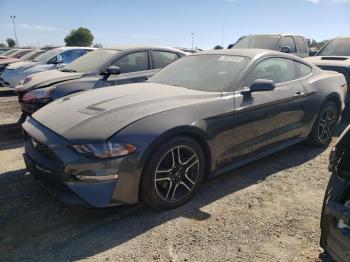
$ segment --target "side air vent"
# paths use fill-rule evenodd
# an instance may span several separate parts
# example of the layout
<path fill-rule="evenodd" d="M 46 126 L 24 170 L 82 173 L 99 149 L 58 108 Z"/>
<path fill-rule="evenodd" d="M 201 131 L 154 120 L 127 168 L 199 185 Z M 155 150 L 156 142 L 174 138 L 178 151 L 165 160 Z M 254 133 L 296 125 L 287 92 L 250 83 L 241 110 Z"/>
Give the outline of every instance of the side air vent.
<path fill-rule="evenodd" d="M 321 60 L 333 60 L 344 61 L 348 59 L 347 57 L 322 57 Z"/>

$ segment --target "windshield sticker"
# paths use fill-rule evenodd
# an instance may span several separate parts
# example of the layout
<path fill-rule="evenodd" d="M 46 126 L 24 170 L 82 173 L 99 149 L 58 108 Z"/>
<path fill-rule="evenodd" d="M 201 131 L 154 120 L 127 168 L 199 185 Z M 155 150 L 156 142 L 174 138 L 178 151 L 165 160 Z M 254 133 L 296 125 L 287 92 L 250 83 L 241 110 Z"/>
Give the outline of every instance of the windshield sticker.
<path fill-rule="evenodd" d="M 233 56 L 222 56 L 218 58 L 218 61 L 222 61 L 231 62 L 239 63 L 243 61 L 244 59 L 243 57 Z"/>

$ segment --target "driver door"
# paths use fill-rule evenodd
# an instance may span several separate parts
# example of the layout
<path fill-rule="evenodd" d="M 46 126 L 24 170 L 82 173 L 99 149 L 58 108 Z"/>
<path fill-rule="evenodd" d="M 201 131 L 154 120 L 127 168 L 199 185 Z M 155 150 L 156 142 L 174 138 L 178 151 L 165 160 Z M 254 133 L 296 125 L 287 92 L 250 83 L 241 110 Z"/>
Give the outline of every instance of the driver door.
<path fill-rule="evenodd" d="M 234 134 L 235 138 L 233 140 L 234 158 L 239 160 L 240 157 L 245 157 L 273 147 L 284 141 L 298 136 L 304 113 L 302 108 L 299 107 L 296 97 L 304 92 L 304 86 L 298 81 L 293 60 L 275 57 L 277 58 L 268 58 L 261 61 L 249 72 L 244 81 L 243 87 L 249 87 L 256 79 L 264 79 L 273 80 L 275 84 L 275 90 L 269 91 L 254 92 L 249 96 L 240 94 L 240 90 L 236 91 L 234 102 L 235 110 L 235 120 L 237 123 Z"/>

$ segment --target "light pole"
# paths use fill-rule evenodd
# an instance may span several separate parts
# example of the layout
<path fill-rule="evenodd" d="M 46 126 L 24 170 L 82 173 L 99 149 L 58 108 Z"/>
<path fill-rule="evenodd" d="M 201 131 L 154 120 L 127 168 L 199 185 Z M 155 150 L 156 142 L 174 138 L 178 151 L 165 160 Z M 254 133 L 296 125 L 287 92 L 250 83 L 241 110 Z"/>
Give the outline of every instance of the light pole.
<path fill-rule="evenodd" d="M 225 29 L 223 26 L 222 35 L 222 47 L 224 50 L 224 43 L 225 33 Z"/>
<path fill-rule="evenodd" d="M 15 21 L 16 16 L 10 16 L 11 20 L 12 19 L 14 30 L 16 42 L 16 47 L 18 47 L 18 41 L 16 32 Z"/>
<path fill-rule="evenodd" d="M 192 50 L 194 50 L 194 34 L 196 33 L 191 32 L 192 46 Z"/>

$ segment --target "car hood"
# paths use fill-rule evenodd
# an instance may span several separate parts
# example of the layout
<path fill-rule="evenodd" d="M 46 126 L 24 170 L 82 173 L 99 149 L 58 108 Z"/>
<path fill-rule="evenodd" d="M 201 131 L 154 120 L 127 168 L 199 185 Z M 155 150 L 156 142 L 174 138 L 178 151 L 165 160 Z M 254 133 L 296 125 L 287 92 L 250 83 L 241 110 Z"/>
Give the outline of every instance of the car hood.
<path fill-rule="evenodd" d="M 30 76 L 32 78 L 26 84 L 18 86 L 13 90 L 16 92 L 26 92 L 32 90 L 50 85 L 56 83 L 64 81 L 76 79 L 80 78 L 85 74 L 83 73 L 82 73 L 63 72 L 59 70 L 48 70 L 50 71 L 45 71 L 37 73 L 34 74 Z"/>
<path fill-rule="evenodd" d="M 16 58 L 8 58 L 4 59 L 1 59 L 0 61 L 0 65 L 3 64 L 8 64 L 16 62 L 21 61 L 20 59 Z"/>
<path fill-rule="evenodd" d="M 32 115 L 32 117 L 43 125 L 65 138 L 72 141 L 84 141 L 105 140 L 133 122 L 148 116 L 169 110 L 185 106 L 221 99 L 221 93 L 216 93 L 192 90 L 184 88 L 151 83 L 141 83 L 125 85 L 115 86 L 84 92 L 57 100 L 49 104 Z"/>
<path fill-rule="evenodd" d="M 304 59 L 309 62 L 318 66 L 323 66 L 321 65 L 328 66 L 334 66 L 349 67 L 350 65 L 350 57 L 344 56 L 312 56 L 314 57 L 309 57 Z"/>
<path fill-rule="evenodd" d="M 40 62 L 24 61 L 20 61 L 22 62 L 18 62 L 14 63 L 7 67 L 7 68 L 11 70 L 26 69 L 30 68 L 38 64 Z"/>

